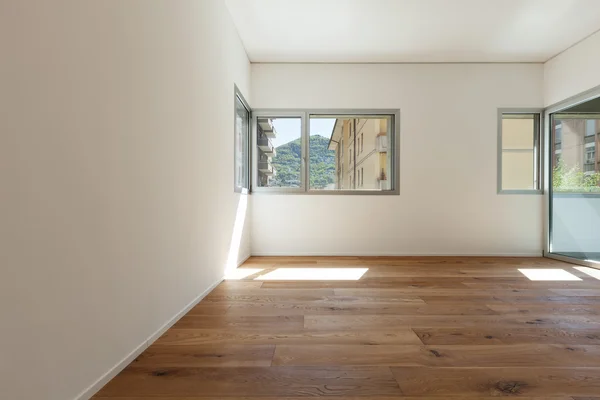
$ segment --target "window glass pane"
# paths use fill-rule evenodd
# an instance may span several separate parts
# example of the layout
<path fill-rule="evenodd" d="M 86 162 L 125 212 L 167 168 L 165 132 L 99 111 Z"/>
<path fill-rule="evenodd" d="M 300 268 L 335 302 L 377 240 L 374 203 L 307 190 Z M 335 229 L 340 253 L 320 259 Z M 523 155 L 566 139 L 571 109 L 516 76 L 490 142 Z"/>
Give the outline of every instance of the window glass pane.
<path fill-rule="evenodd" d="M 552 115 L 551 124 L 554 128 L 552 133 L 551 153 L 553 153 L 551 177 L 552 191 L 550 199 L 550 252 L 556 254 L 591 262 L 600 267 L 600 158 L 598 154 L 600 143 L 600 106 L 595 98 L 585 103 L 575 106 L 575 110 L 566 110 Z M 582 113 L 578 107 L 588 110 Z"/>
<path fill-rule="evenodd" d="M 390 174 L 393 154 L 391 148 L 388 144 L 392 133 L 392 116 L 328 116 L 310 115 L 309 166 L 310 190 L 372 190 L 377 191 L 392 190 Z"/>
<path fill-rule="evenodd" d="M 257 117 L 257 158 L 258 162 L 257 183 L 258 187 L 277 187 L 298 188 L 302 186 L 302 161 L 302 120 L 298 117 L 272 118 L 263 117 Z"/>
<path fill-rule="evenodd" d="M 536 164 L 538 157 L 536 154 L 536 139 L 538 134 L 539 114 L 504 114 L 502 120 L 502 144 L 501 153 L 502 161 L 501 182 L 503 190 L 537 190 L 537 184 L 536 173 L 537 175 Z"/>
<path fill-rule="evenodd" d="M 553 180 L 552 184 L 554 193 L 600 193 L 600 161 L 597 156 L 597 147 L 600 142 L 600 135 L 596 132 L 600 131 L 600 119 L 586 117 L 580 114 L 575 114 L 571 117 L 564 112 L 554 119 L 556 125 L 561 125 L 560 133 L 555 129 L 554 134 Z"/>
<path fill-rule="evenodd" d="M 234 154 L 234 177 L 235 187 L 240 189 L 244 188 L 249 189 L 249 176 L 248 172 L 249 164 L 249 157 L 248 153 L 249 149 L 249 112 L 245 107 L 240 99 L 236 95 L 235 116 Z"/>

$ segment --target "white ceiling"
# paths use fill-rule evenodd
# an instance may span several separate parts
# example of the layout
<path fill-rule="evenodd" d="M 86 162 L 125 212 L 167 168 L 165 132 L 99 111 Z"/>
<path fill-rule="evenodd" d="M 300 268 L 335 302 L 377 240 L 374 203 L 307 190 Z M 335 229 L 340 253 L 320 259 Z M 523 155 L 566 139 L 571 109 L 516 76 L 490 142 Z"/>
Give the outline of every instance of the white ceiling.
<path fill-rule="evenodd" d="M 600 29 L 600 0 L 226 0 L 227 4 L 249 56 L 252 62 L 544 62 Z"/>

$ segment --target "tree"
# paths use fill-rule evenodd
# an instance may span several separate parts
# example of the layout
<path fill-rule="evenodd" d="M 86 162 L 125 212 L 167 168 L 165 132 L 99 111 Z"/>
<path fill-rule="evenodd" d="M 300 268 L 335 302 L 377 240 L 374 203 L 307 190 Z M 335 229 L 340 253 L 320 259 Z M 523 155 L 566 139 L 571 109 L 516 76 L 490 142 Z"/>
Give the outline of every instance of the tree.
<path fill-rule="evenodd" d="M 335 152 L 328 149 L 329 139 L 319 135 L 312 135 L 309 142 L 310 152 L 310 187 L 314 189 L 322 189 L 335 182 Z M 301 171 L 301 138 L 277 147 L 277 155 L 273 159 L 272 163 L 278 173 L 272 180 L 272 186 L 289 187 L 297 187 L 300 183 Z"/>
<path fill-rule="evenodd" d="M 560 160 L 553 170 L 553 181 L 552 183 L 554 192 L 585 193 L 599 193 L 600 189 L 599 185 L 600 181 L 600 172 L 595 172 L 591 174 L 586 174 L 582 172 L 579 166 L 568 169 L 563 160 Z"/>

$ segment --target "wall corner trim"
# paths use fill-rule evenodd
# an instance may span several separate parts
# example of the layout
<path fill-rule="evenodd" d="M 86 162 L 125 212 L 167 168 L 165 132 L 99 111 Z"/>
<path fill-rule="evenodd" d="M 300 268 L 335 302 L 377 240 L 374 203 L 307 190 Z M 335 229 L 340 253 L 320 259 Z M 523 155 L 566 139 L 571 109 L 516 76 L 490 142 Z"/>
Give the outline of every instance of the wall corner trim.
<path fill-rule="evenodd" d="M 76 396 L 74 400 L 88 400 L 117 375 L 154 342 L 181 318 L 195 306 L 215 288 L 224 280 L 220 278 L 189 303 L 180 311 L 140 344 L 126 356 L 86 389 Z"/>

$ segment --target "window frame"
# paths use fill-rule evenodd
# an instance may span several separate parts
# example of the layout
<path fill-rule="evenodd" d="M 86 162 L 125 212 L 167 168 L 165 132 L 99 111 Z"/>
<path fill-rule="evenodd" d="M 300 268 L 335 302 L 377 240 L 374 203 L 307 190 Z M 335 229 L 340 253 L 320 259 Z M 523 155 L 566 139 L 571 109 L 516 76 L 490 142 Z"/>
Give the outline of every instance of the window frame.
<path fill-rule="evenodd" d="M 233 131 L 234 135 L 233 179 L 234 193 L 249 194 L 252 190 L 252 162 L 251 164 L 252 156 L 252 148 L 251 144 L 252 138 L 251 132 L 252 132 L 251 126 L 252 122 L 252 109 L 247 101 L 235 83 L 234 86 L 234 127 Z M 237 101 L 239 100 L 248 113 L 248 126 L 246 134 L 247 138 L 246 144 L 247 148 L 247 157 L 241 161 L 246 163 L 247 165 L 245 180 L 245 186 L 238 186 L 236 180 L 236 168 L 238 167 L 236 161 L 238 149 L 236 128 L 237 118 Z"/>
<path fill-rule="evenodd" d="M 497 113 L 498 134 L 497 143 L 497 194 L 543 194 L 543 175 L 542 171 L 543 159 L 543 154 L 542 150 L 543 146 L 543 135 L 542 131 L 544 126 L 544 110 L 540 108 L 498 108 Z M 534 189 L 503 189 L 502 184 L 503 150 L 502 146 L 503 142 L 502 130 L 503 124 L 503 116 L 506 114 L 519 114 L 528 115 L 530 114 L 537 115 L 537 127 L 534 122 L 534 136 L 533 140 L 534 146 L 533 150 L 534 160 Z"/>
<path fill-rule="evenodd" d="M 303 110 L 282 110 L 274 109 L 272 110 L 254 110 L 252 116 L 251 122 L 252 140 L 252 149 L 254 150 L 258 144 L 258 119 L 267 117 L 278 118 L 300 118 L 301 122 L 301 141 L 302 153 L 306 154 L 305 132 L 307 128 L 305 122 Z M 269 193 L 292 194 L 298 194 L 303 192 L 306 185 L 305 166 L 306 160 L 304 156 L 301 157 L 300 170 L 300 186 L 296 188 L 294 187 L 262 187 L 258 185 L 258 152 L 253 150 L 252 165 L 252 183 L 253 193 Z"/>
<path fill-rule="evenodd" d="M 301 184 L 299 188 L 270 187 L 258 187 L 257 182 L 257 175 L 258 161 L 256 151 L 252 151 L 251 176 L 251 182 L 252 192 L 258 194 L 291 194 L 314 195 L 400 195 L 400 124 L 401 118 L 399 109 L 310 109 L 256 109 L 252 111 L 251 120 L 251 148 L 254 149 L 257 145 L 258 130 L 257 126 L 258 118 L 264 117 L 283 118 L 301 118 L 301 144 L 302 148 L 301 165 Z M 391 184 L 391 190 L 368 190 L 344 189 L 340 190 L 316 189 L 310 189 L 310 150 L 309 146 L 310 128 L 310 116 L 327 117 L 363 116 L 372 117 L 388 117 L 392 120 L 389 127 L 390 135 L 388 149 L 393 151 L 388 179 Z"/>

